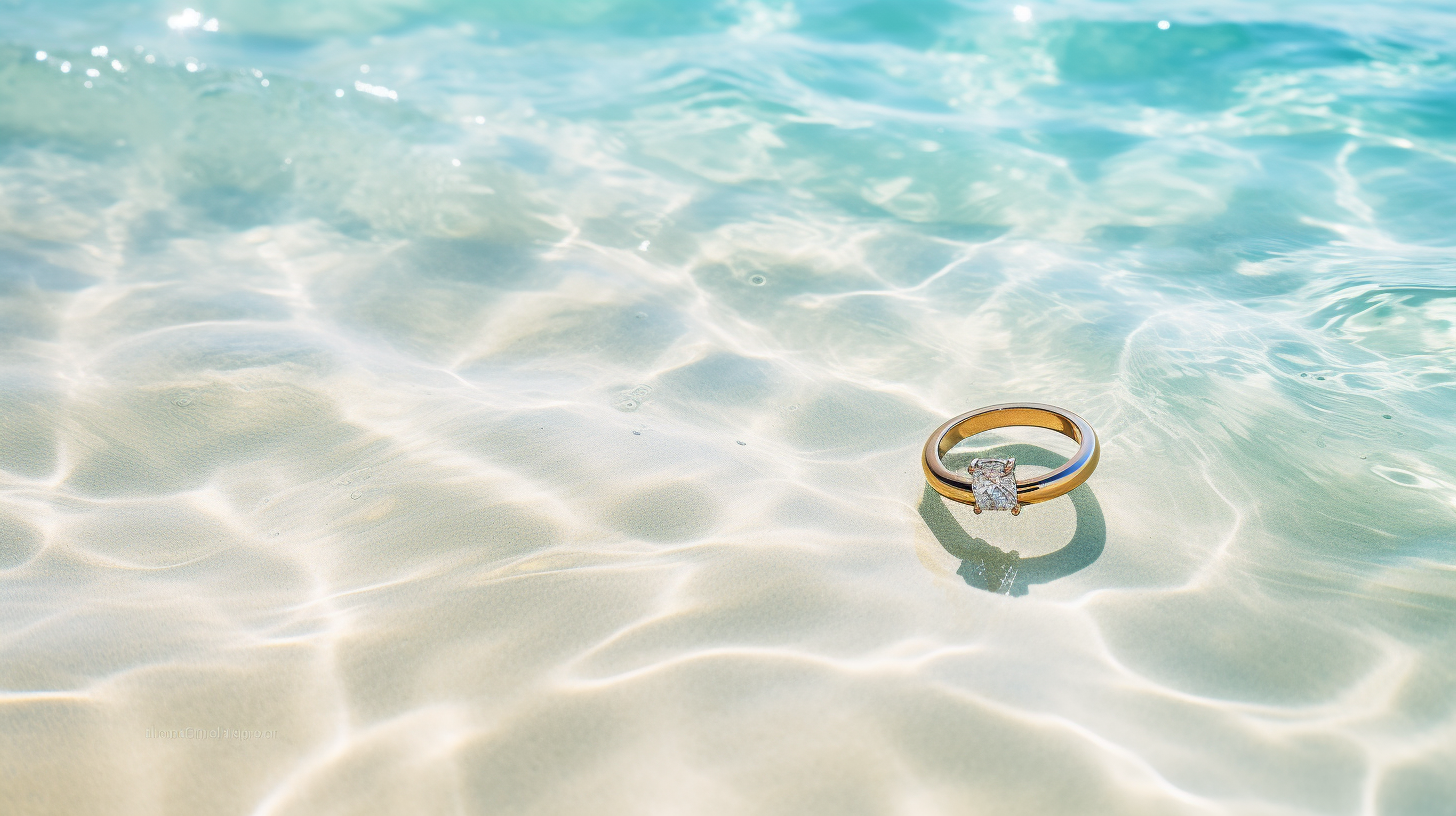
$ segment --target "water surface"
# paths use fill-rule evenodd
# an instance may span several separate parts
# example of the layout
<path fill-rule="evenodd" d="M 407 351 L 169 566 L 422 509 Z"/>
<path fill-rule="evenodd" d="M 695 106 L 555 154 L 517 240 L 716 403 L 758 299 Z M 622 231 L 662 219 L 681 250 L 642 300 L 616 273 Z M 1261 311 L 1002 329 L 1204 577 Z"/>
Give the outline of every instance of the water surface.
<path fill-rule="evenodd" d="M 674 0 L 217 2 L 211 5 L 12 0 L 0 3 L 0 726 L 0 812 L 22 814 L 1248 814 L 1452 814 L 1456 804 L 1456 15 L 1446 3 L 1248 3 L 678 2 Z M 1097 475 L 1070 497 L 1008 515 L 975 515 L 926 493 L 917 458 L 924 437 L 946 417 L 988 403 L 1031 400 L 1066 406 L 1091 420 L 1105 444 Z M 1046 434 L 976 440 L 1043 467 L 1070 448 Z"/>

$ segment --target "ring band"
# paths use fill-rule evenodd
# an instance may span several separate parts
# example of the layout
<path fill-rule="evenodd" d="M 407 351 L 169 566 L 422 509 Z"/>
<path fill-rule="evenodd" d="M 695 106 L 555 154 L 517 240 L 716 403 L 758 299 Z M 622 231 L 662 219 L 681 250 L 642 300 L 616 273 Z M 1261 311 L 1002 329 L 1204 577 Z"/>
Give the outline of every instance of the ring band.
<path fill-rule="evenodd" d="M 924 448 L 922 462 L 927 481 L 936 492 L 948 499 L 970 505 L 979 513 L 984 509 L 1010 509 L 1014 515 L 1019 513 L 1020 505 L 1039 503 L 1064 495 L 1086 481 L 1098 464 L 1100 453 L 1098 438 L 1089 423 L 1077 414 L 1050 405 L 1034 403 L 1008 403 L 983 407 L 952 418 L 931 434 Z M 1046 474 L 1025 480 L 1014 480 L 1014 459 L 973 459 L 969 477 L 951 473 L 942 462 L 942 457 L 962 440 L 985 431 L 1012 426 L 1039 427 L 1057 431 L 1079 443 L 1077 453 L 1060 467 Z"/>

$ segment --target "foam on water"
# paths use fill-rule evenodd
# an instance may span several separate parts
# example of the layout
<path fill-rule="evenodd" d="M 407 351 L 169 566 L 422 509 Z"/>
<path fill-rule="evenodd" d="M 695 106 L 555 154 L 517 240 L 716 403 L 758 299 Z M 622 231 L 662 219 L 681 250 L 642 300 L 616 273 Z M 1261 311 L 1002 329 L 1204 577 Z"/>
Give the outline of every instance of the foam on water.
<path fill-rule="evenodd" d="M 1026 4 L 596 0 L 557 2 L 240 2 L 206 6 L 15 0 L 0 11 L 0 739 L 0 813 L 966 813 L 1439 814 L 1456 802 L 1456 409 L 1456 18 L 1445 4 Z M 984 403 L 1046 401 L 1083 413 L 1103 435 L 1103 461 L 1087 487 L 1012 518 L 947 506 L 923 485 L 918 446 L 943 418 Z M 979 453 L 1054 467 L 1061 443 L 1011 434 L 988 440 Z"/>

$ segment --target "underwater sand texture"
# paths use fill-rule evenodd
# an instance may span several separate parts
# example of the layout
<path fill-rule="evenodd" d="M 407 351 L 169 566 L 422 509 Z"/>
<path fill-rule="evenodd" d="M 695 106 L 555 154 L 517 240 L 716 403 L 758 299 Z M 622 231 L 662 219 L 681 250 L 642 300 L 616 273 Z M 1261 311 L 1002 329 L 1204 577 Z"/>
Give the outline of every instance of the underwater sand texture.
<path fill-rule="evenodd" d="M 1168 814 L 1430 816 L 1456 813 L 1456 43 L 1449 4 L 1048 3 L 588 0 L 549 2 L 219 0 L 188 16 L 180 4 L 12 0 L 0 12 L 0 813 L 25 816 L 464 814 Z M 925 436 L 947 417 L 986 403 L 1057 403 L 1090 419 L 1105 445 L 1096 475 L 1066 499 L 978 517 L 927 492 L 917 458 Z M 1072 450 L 1052 433 L 1005 433 L 969 441 L 950 458 L 1014 456 L 1028 474 Z"/>

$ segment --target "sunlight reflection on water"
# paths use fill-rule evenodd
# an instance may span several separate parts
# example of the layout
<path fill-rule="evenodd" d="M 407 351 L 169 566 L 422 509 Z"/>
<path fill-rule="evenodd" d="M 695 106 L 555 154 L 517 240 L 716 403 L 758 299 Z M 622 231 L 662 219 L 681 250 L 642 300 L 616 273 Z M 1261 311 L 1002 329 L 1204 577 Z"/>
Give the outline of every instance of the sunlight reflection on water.
<path fill-rule="evenodd" d="M 1456 18 L 1444 4 L 1031 4 L 617 0 L 213 3 L 209 8 L 17 0 L 0 33 L 0 717 L 3 813 L 901 813 L 1442 813 L 1456 797 L 1456 550 L 1456 394 Z M 947 506 L 923 485 L 918 448 L 941 420 L 981 404 L 1029 400 L 1062 405 L 1090 419 L 1105 445 L 1097 474 L 1073 495 L 1008 518 Z M 1003 439 L 1021 462 L 1048 455 L 1035 441 Z M 172 738 L 238 731 L 269 739 Z"/>

